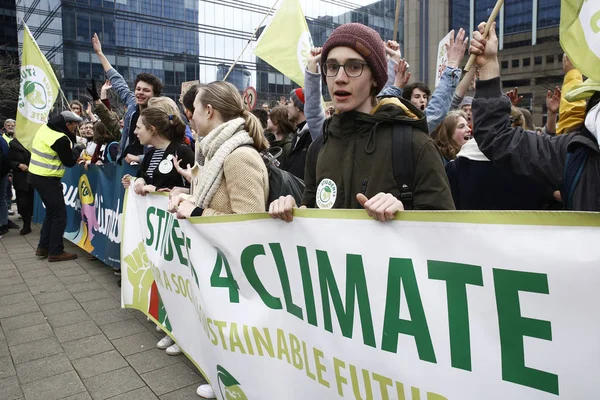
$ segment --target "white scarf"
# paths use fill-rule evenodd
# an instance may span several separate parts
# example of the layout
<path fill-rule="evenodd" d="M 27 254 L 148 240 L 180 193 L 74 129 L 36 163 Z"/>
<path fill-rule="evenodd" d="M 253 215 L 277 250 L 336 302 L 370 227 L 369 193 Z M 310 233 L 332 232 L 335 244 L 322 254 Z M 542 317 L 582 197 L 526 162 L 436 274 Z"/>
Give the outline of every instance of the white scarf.
<path fill-rule="evenodd" d="M 245 119 L 240 117 L 226 122 L 211 131 L 199 144 L 205 159 L 203 166 L 199 166 L 200 170 L 200 178 L 198 184 L 198 197 L 195 205 L 208 209 L 210 203 L 219 187 L 224 176 L 223 169 L 225 159 L 236 149 L 241 146 L 255 143 L 250 136 L 244 129 Z"/>
<path fill-rule="evenodd" d="M 457 157 L 463 157 L 475 161 L 484 161 L 489 162 L 490 160 L 482 153 L 477 144 L 474 138 L 470 138 L 463 146 L 457 155 Z"/>
<path fill-rule="evenodd" d="M 600 103 L 596 104 L 588 113 L 585 120 L 585 125 L 588 130 L 596 139 L 600 147 Z"/>

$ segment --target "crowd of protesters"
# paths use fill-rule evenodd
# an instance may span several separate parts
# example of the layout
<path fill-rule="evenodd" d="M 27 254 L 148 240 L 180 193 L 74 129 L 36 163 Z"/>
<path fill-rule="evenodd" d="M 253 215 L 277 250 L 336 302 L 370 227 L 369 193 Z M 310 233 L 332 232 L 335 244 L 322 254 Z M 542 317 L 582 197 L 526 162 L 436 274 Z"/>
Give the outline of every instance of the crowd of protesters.
<path fill-rule="evenodd" d="M 336 28 L 321 48 L 312 49 L 305 72 L 305 88 L 295 89 L 272 109 L 268 104 L 250 113 L 237 89 L 228 82 L 203 83 L 190 88 L 180 99 L 181 106 L 161 94 L 163 86 L 158 77 L 145 72 L 136 77 L 133 92 L 104 55 L 97 35 L 92 44 L 108 78 L 99 92 L 93 80 L 88 91 L 94 105 L 73 101 L 68 110 L 51 119 L 35 138 L 31 154 L 14 136 L 15 120 L 5 120 L 0 143 L 0 236 L 18 226 L 8 218 L 15 189 L 18 211 L 23 221 L 22 236 L 31 232 L 34 187 L 47 208 L 37 254 L 55 262 L 77 257 L 64 251 L 61 239 L 67 219 L 60 181 L 66 167 L 126 163 L 140 166 L 136 176 L 123 175 L 122 184 L 141 196 L 156 191 L 169 191 L 169 210 L 179 218 L 268 211 L 272 217 L 292 222 L 295 207 L 361 209 L 382 223 L 404 210 L 600 210 L 600 150 L 598 145 L 600 84 L 584 78 L 564 55 L 564 86 L 547 91 L 548 119 L 544 127 L 535 128 L 530 111 L 519 107 L 518 89 L 503 94 L 497 53 L 498 45 L 494 24 L 487 39 L 483 39 L 484 22 L 472 36 L 468 53 L 475 56 L 475 66 L 461 79 L 463 63 L 469 41 L 463 30 L 451 35 L 447 64 L 434 91 L 422 82 L 410 82 L 409 64 L 402 59 L 397 42 L 383 41 L 377 32 L 361 24 L 349 23 Z M 304 189 L 299 197 L 287 192 L 270 202 L 272 168 L 278 168 L 303 181 Z M 108 93 L 113 89 L 127 108 L 122 118 L 112 110 Z M 182 351 L 168 335 L 156 345 L 174 356 Z M 214 393 L 209 384 L 198 387 L 198 395 L 213 399 Z M 321 85 L 326 84 L 331 101 L 323 108 Z M 473 85 L 474 96 L 467 95 Z"/>

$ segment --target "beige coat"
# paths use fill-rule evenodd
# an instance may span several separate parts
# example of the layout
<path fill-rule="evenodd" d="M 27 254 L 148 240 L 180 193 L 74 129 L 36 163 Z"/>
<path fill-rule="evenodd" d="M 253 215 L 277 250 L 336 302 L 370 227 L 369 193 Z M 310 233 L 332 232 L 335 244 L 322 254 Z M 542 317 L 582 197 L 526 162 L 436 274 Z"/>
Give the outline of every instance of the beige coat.
<path fill-rule="evenodd" d="M 237 214 L 265 212 L 269 190 L 268 173 L 264 162 L 261 156 L 252 146 L 242 146 L 233 151 L 224 161 L 224 177 L 208 208 L 204 209 L 203 216 Z M 196 164 L 192 170 L 192 194 L 189 200 L 197 204 L 198 193 L 194 192 L 195 185 L 201 178 L 201 170 Z"/>

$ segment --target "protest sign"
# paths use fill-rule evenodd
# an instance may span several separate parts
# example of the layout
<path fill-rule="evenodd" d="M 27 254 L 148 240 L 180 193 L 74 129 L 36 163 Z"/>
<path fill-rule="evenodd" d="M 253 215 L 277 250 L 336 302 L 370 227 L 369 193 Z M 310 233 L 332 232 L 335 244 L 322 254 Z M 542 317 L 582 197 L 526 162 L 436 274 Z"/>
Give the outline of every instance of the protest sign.
<path fill-rule="evenodd" d="M 248 86 L 243 93 L 243 101 L 246 106 L 250 111 L 254 110 L 255 107 L 257 102 L 257 93 L 255 88 L 251 86 Z"/>
<path fill-rule="evenodd" d="M 161 324 L 210 381 L 219 399 L 322 399 L 331 398 L 461 400 L 500 399 L 585 399 L 595 392 L 595 372 L 600 368 L 598 332 L 600 321 L 597 311 L 600 253 L 588 245 L 600 241 L 600 215 L 583 213 L 526 213 L 404 212 L 387 224 L 369 219 L 364 211 L 296 210 L 294 222 L 288 224 L 264 214 L 176 219 L 166 211 L 168 197 L 158 194 L 141 197 L 129 191 L 125 204 L 124 219 L 127 231 L 122 245 L 122 304 L 143 311 Z"/>
<path fill-rule="evenodd" d="M 121 177 L 127 173 L 135 176 L 137 169 L 126 164 L 119 166 L 112 164 L 106 164 L 102 166 L 91 165 L 87 171 L 80 165 L 67 169 L 62 180 L 63 191 L 67 212 L 67 225 L 63 236 L 106 264 L 115 267 L 120 267 L 120 247 L 123 233 L 122 216 L 124 189 L 121 183 Z M 36 191 L 34 203 L 34 213 L 33 222 L 42 223 L 45 216 L 45 209 L 39 196 Z"/>
<path fill-rule="evenodd" d="M 453 32 L 449 32 L 439 43 L 438 48 L 436 76 L 435 85 L 437 87 L 444 71 L 448 64 L 448 47 L 450 43 L 450 37 Z"/>

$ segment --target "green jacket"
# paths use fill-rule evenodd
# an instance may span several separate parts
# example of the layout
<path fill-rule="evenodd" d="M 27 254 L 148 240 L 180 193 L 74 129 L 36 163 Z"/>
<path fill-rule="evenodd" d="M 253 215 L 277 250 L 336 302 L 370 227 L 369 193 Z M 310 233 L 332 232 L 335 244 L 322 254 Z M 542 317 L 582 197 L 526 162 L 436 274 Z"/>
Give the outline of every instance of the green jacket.
<path fill-rule="evenodd" d="M 361 207 L 356 198 L 357 193 L 363 193 L 369 198 L 381 192 L 390 193 L 399 199 L 400 193 L 393 173 L 392 158 L 392 126 L 396 123 L 410 124 L 413 128 L 413 143 L 414 181 L 412 186 L 413 198 L 413 210 L 451 210 L 455 209 L 441 155 L 431 138 L 427 134 L 427 123 L 423 114 L 408 102 L 395 98 L 383 100 L 374 110 L 373 114 L 367 114 L 354 111 L 335 114 L 325 126 L 323 134 L 323 144 L 318 154 L 317 162 L 307 159 L 305 175 L 305 192 L 301 204 L 311 207 L 323 206 L 338 209 L 356 209 Z"/>
<path fill-rule="evenodd" d="M 116 141 L 118 142 L 121 138 L 121 133 L 118 115 L 115 113 L 108 109 L 104 103 L 100 102 L 100 103 L 95 104 L 95 110 L 101 122 L 105 125 L 107 129 L 113 136 L 112 141 Z"/>
<path fill-rule="evenodd" d="M 273 140 L 270 144 L 270 148 L 278 147 L 282 149 L 282 153 L 276 158 L 280 163 L 281 167 L 287 165 L 288 157 L 290 151 L 292 146 L 293 134 L 288 134 L 281 140 Z"/>

